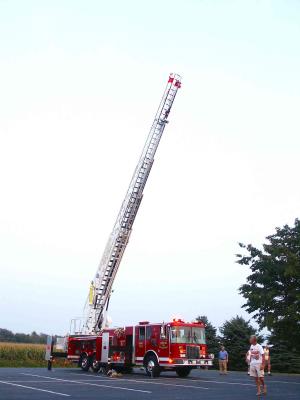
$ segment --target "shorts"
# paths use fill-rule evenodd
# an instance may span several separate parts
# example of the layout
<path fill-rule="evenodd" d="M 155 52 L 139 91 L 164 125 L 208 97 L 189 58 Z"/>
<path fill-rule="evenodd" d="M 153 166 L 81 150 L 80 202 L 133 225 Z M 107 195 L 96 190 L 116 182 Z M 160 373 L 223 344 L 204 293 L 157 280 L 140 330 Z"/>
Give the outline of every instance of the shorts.
<path fill-rule="evenodd" d="M 261 368 L 261 364 L 253 364 L 255 365 L 250 365 L 250 376 L 253 377 L 259 378 L 264 377 L 264 370 L 259 369 Z"/>

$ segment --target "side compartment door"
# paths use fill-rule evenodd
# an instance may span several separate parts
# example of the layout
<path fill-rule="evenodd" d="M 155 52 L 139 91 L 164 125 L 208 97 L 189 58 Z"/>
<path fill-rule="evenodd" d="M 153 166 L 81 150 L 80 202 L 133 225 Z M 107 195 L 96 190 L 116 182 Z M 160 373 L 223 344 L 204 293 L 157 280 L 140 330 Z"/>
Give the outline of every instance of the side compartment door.
<path fill-rule="evenodd" d="M 104 363 L 108 363 L 109 345 L 109 332 L 103 332 L 102 337 L 102 341 L 101 358 L 101 362 Z"/>
<path fill-rule="evenodd" d="M 138 363 L 142 363 L 145 353 L 145 337 L 146 333 L 145 330 L 145 326 L 136 326 L 135 329 L 135 362 Z"/>

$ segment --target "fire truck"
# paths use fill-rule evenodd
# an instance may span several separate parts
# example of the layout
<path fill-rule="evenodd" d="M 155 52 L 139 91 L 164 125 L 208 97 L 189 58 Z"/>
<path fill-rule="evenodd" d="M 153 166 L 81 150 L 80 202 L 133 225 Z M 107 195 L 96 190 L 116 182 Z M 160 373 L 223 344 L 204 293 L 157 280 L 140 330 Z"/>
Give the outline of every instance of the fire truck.
<path fill-rule="evenodd" d="M 170 323 L 150 323 L 146 321 L 141 322 L 137 325 L 114 329 L 104 329 L 100 335 L 70 336 L 68 342 L 68 359 L 78 364 L 85 372 L 91 368 L 94 372 L 105 371 L 111 368 L 117 371 L 131 371 L 132 367 L 143 367 L 149 377 L 158 377 L 162 371 L 175 371 L 179 377 L 186 377 L 192 369 L 212 365 L 212 359 L 207 356 L 207 349 L 205 341 L 205 325 L 201 322 L 187 323 L 180 319 L 174 319 Z"/>
<path fill-rule="evenodd" d="M 77 363 L 84 370 L 91 368 L 95 371 L 106 368 L 129 369 L 134 366 L 144 367 L 148 375 L 158 376 L 161 370 L 175 370 L 179 376 L 187 376 L 191 369 L 204 365 L 208 366 L 212 364 L 212 360 L 207 356 L 207 350 L 205 342 L 205 327 L 202 322 L 194 323 L 187 323 L 179 319 L 166 323 L 155 323 L 141 322 L 139 325 L 113 329 L 109 327 L 107 313 L 113 284 L 131 233 L 133 224 L 143 197 L 143 192 L 153 165 L 155 155 L 163 133 L 168 122 L 168 118 L 177 93 L 181 86 L 181 75 L 171 73 L 169 77 L 163 95 L 156 113 L 140 157 L 106 246 L 98 268 L 91 284 L 84 310 L 84 314 L 79 327 L 75 319 L 67 339 L 67 352 L 53 352 L 52 338 L 48 339 L 47 352 L 48 368 L 51 368 L 53 357 L 66 355 L 68 359 Z M 145 79 L 145 85 L 149 84 Z"/>

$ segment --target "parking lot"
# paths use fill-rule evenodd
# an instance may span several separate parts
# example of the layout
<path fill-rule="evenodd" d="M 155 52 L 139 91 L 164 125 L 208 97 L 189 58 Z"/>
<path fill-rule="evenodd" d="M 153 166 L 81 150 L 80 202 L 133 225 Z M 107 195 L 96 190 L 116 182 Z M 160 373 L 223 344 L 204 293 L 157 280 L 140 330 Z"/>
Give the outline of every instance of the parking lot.
<path fill-rule="evenodd" d="M 160 378 L 151 379 L 145 376 L 142 371 L 137 370 L 132 374 L 116 378 L 109 378 L 102 375 L 82 372 L 78 369 L 54 369 L 50 371 L 40 368 L 1 368 L 0 373 L 0 400 L 38 400 L 62 398 L 92 400 L 101 398 L 106 399 L 146 399 L 170 400 L 201 399 L 231 399 L 247 400 L 256 398 L 256 389 L 253 381 L 244 373 L 232 372 L 227 376 L 221 376 L 215 371 L 196 370 L 187 378 L 178 378 L 174 373 L 163 373 Z M 300 376 L 296 376 L 280 374 L 276 374 L 266 378 L 268 386 L 268 399 L 300 399 Z"/>

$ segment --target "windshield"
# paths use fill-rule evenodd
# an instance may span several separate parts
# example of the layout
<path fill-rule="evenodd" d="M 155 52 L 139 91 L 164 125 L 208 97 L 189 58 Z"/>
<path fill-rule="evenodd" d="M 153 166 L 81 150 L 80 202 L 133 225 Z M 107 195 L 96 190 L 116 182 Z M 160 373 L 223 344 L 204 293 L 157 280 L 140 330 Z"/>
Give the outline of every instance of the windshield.
<path fill-rule="evenodd" d="M 192 327 L 194 328 L 182 326 L 173 326 L 175 327 L 171 327 L 171 343 L 185 343 L 192 344 L 190 343 L 199 344 L 205 344 L 205 333 L 204 328 Z"/>

